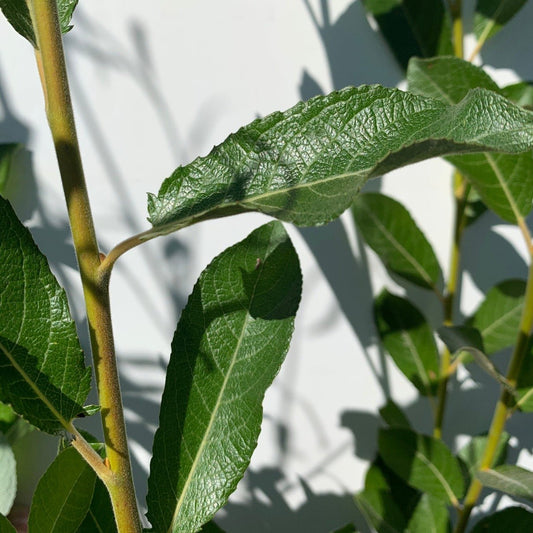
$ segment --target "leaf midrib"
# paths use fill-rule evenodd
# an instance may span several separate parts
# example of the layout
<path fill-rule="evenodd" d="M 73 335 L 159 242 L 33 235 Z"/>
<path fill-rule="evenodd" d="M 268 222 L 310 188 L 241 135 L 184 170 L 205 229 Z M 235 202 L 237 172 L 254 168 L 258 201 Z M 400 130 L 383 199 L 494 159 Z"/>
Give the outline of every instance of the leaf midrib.
<path fill-rule="evenodd" d="M 521 489 L 529 495 L 533 492 L 531 488 L 521 482 L 494 469 L 490 469 L 485 471 L 486 473 L 491 475 L 508 484 Z M 502 490 L 501 488 L 497 490 Z M 520 494 L 523 495 L 523 493 Z"/>
<path fill-rule="evenodd" d="M 417 450 L 415 452 L 415 456 L 428 467 L 443 487 L 450 501 L 454 506 L 458 504 L 457 499 L 450 485 L 448 484 L 446 479 L 432 462 L 423 454 Z"/>

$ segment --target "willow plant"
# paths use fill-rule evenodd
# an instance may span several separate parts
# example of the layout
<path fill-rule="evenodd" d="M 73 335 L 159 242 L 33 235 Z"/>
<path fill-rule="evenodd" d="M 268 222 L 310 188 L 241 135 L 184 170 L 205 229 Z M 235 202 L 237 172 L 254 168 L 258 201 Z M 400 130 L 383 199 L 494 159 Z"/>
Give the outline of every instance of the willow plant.
<path fill-rule="evenodd" d="M 9 434 L 22 421 L 61 438 L 60 451 L 38 484 L 29 515 L 29 532 L 140 532 L 143 528 L 133 485 L 115 353 L 108 290 L 114 263 L 130 249 L 206 220 L 257 211 L 277 219 L 254 230 L 247 238 L 219 254 L 202 272 L 182 313 L 173 338 L 148 479 L 147 522 L 153 532 L 220 531 L 211 518 L 224 505 L 248 466 L 260 431 L 263 397 L 287 354 L 302 286 L 298 256 L 281 222 L 305 226 L 325 224 L 351 208 L 360 231 L 394 274 L 433 292 L 443 305 L 443 328 L 438 332 L 448 347 L 439 355 L 433 332 L 421 312 L 405 299 L 384 291 L 375 302 L 375 318 L 381 338 L 392 359 L 434 408 L 433 436 L 417 433 L 392 399 L 381 412 L 388 427 L 379 432 L 379 454 L 356 501 L 376 531 L 444 532 L 457 511 L 456 533 L 464 531 L 483 485 L 523 497 L 533 495 L 533 473 L 503 462 L 508 438 L 503 424 L 514 411 L 533 409 L 530 332 L 533 319 L 533 277 L 498 284 L 466 325 L 455 324 L 452 311 L 457 285 L 462 234 L 484 208 L 519 226 L 532 253 L 531 237 L 525 219 L 533 199 L 533 113 L 523 106 L 532 101 L 532 88 L 526 84 L 500 89 L 482 69 L 462 60 L 462 19 L 460 2 L 365 1 L 407 72 L 409 92 L 377 86 L 351 87 L 303 102 L 242 127 L 205 156 L 177 169 L 148 200 L 149 229 L 116 245 L 107 255 L 101 254 L 92 218 L 77 138 L 62 45 L 62 33 L 68 31 L 77 0 L 0 0 L 0 7 L 12 26 L 33 46 L 62 183 L 85 299 L 98 405 L 85 404 L 92 384 L 63 289 L 7 199 L 0 198 L 0 394 L 3 437 L 1 455 L 6 466 L 0 498 L 0 532 L 15 531 L 7 518 L 16 490 Z M 358 194 L 367 180 L 408 164 L 443 155 L 457 168 L 454 191 L 457 209 L 450 278 L 443 288 L 442 272 L 431 246 L 404 207 L 394 200 L 377 194 Z M 456 455 L 441 440 L 448 384 L 458 366 L 478 362 L 503 388 L 488 435 L 476 437 Z M 480 0 L 476 19 L 479 49 L 525 2 Z M 517 519 L 532 524 L 533 514 L 520 507 L 490 516 L 483 531 Z M 101 416 L 104 443 L 77 429 L 78 418 Z M 488 357 L 508 345 L 514 345 L 508 373 L 503 376 Z M 0 145 L 0 187 L 7 179 L 15 145 Z"/>

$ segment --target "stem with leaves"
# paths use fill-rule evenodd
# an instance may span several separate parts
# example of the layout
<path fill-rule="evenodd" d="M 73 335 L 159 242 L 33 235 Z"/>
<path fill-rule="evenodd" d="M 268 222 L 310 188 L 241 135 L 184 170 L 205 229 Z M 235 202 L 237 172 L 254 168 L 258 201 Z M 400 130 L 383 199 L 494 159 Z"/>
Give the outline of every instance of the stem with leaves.
<path fill-rule="evenodd" d="M 110 475 L 104 475 L 101 465 L 88 460 L 107 487 L 111 498 L 119 533 L 138 533 L 141 528 L 131 470 L 114 347 L 108 290 L 109 276 L 98 276 L 100 258 L 82 165 L 75 127 L 58 18 L 56 2 L 47 0 L 30 0 L 29 6 L 37 42 L 36 57 L 45 97 L 46 111 L 57 155 L 75 249 L 79 266 L 85 300 L 105 438 L 107 461 Z M 74 445 L 80 451 L 80 442 L 76 434 Z"/>

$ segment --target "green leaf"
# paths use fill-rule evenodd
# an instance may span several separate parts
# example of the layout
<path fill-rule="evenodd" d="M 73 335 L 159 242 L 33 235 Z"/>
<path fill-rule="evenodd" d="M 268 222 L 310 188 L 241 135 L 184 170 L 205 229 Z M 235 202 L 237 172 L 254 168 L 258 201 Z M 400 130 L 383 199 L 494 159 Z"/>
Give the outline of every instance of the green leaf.
<path fill-rule="evenodd" d="M 459 104 L 451 106 L 435 100 L 377 86 L 364 86 L 359 88 L 348 88 L 298 104 L 287 112 L 274 114 L 257 120 L 230 136 L 210 153 L 177 170 L 164 181 L 157 196 L 149 195 L 150 220 L 154 227 L 144 234 L 146 239 L 171 232 L 199 221 L 249 211 L 259 211 L 298 225 L 315 225 L 333 220 L 349 206 L 364 183 L 369 179 L 413 162 L 444 154 L 495 150 L 509 152 L 529 151 L 533 145 L 533 113 L 518 107 L 491 91 L 473 90 Z"/>
<path fill-rule="evenodd" d="M 506 493 L 512 496 L 528 498 L 533 498 L 533 472 L 527 470 L 523 468 L 513 465 L 503 465 L 478 472 L 477 476 L 483 485 Z"/>
<path fill-rule="evenodd" d="M 410 485 L 434 497 L 451 503 L 455 505 L 464 492 L 464 481 L 458 461 L 442 441 L 426 436 L 418 434 L 411 430 L 399 428 L 380 429 L 378 440 L 378 446 L 379 452 L 384 461 L 393 471 Z"/>
<path fill-rule="evenodd" d="M 514 533 L 531 533 L 533 530 L 533 514 L 529 512 L 524 508 L 520 507 L 510 507 L 483 518 L 474 526 L 471 533 L 501 533 L 506 531 Z"/>
<path fill-rule="evenodd" d="M 0 432 L 5 434 L 11 427 L 15 423 L 18 418 L 16 414 L 9 405 L 0 402 Z"/>
<path fill-rule="evenodd" d="M 474 19 L 474 33 L 478 41 L 485 41 L 491 38 L 502 29 L 502 28 L 525 4 L 528 0 L 477 0 Z"/>
<path fill-rule="evenodd" d="M 0 533 L 17 533 L 16 530 L 6 517 L 0 514 Z"/>
<path fill-rule="evenodd" d="M 442 275 L 439 263 L 430 244 L 409 213 L 400 203 L 384 195 L 377 193 L 360 194 L 355 200 L 352 209 L 355 221 L 366 242 L 376 252 L 387 268 L 397 275 L 425 288 L 437 290 L 437 285 Z"/>
<path fill-rule="evenodd" d="M 533 109 L 533 82 L 518 82 L 518 83 L 507 86 L 501 89 L 501 93 L 507 98 L 517 105 L 530 109 Z"/>
<path fill-rule="evenodd" d="M 485 349 L 485 353 L 490 355 L 507 347 L 514 345 L 518 333 L 521 314 L 523 309 L 526 284 L 524 280 L 513 279 L 504 281 L 489 290 L 484 300 L 469 321 L 468 325 L 474 327 L 480 331 Z"/>
<path fill-rule="evenodd" d="M 518 406 L 522 412 L 533 412 L 533 340 L 530 338 L 527 354 L 523 361 L 518 378 L 516 388 L 516 393 L 519 399 Z"/>
<path fill-rule="evenodd" d="M 404 413 L 400 408 L 393 400 L 389 398 L 384 406 L 379 409 L 379 413 L 382 418 L 389 426 L 394 427 L 400 427 L 409 428 L 411 427 L 410 423 L 408 419 Z"/>
<path fill-rule="evenodd" d="M 473 436 L 470 441 L 463 447 L 459 451 L 457 455 L 463 462 L 465 466 L 470 479 L 474 479 L 479 469 L 489 438 L 485 435 Z M 493 466 L 498 466 L 504 463 L 506 459 L 508 446 L 510 436 L 507 432 L 503 432 L 498 442 L 493 462 Z"/>
<path fill-rule="evenodd" d="M 434 98 L 448 104 L 458 104 L 473 88 L 482 88 L 496 92 L 500 91 L 499 87 L 485 71 L 467 61 L 454 57 L 437 57 L 429 59 L 414 58 L 410 60 L 407 72 L 408 90 L 422 96 Z"/>
<path fill-rule="evenodd" d="M 0 433 L 0 514 L 7 515 L 11 509 L 17 492 L 17 474 L 15 457 L 10 445 L 4 435 Z"/>
<path fill-rule="evenodd" d="M 60 432 L 81 412 L 90 388 L 91 370 L 84 367 L 84 359 L 77 335 L 75 325 L 70 316 L 66 295 L 49 269 L 48 262 L 35 245 L 28 230 L 20 223 L 8 202 L 0 197 L 0 262 L 2 266 L 3 288 L 0 292 L 0 400 L 10 404 L 15 411 L 41 430 L 54 434 Z"/>
<path fill-rule="evenodd" d="M 92 469 L 73 447 L 69 447 L 61 452 L 52 463 L 40 480 L 34 493 L 28 522 L 29 530 L 41 533 L 74 533 L 82 523 L 90 507 L 95 485 L 96 475 Z"/>
<path fill-rule="evenodd" d="M 462 172 L 476 189 L 484 203 L 506 221 L 516 223 L 519 217 L 525 216 L 530 212 L 533 201 L 533 153 L 529 151 L 522 154 L 492 154 L 488 153 L 451 156 L 446 158 Z M 413 59 L 409 65 L 408 74 L 409 90 L 417 94 L 438 99 L 449 104 L 458 104 L 472 89 L 481 88 L 497 92 L 501 92 L 497 85 L 482 69 L 458 58 L 447 57 L 425 60 Z"/>
<path fill-rule="evenodd" d="M 431 497 L 427 494 L 423 494 L 420 499 L 408 523 L 406 531 L 410 533 L 449 533 L 449 515 L 446 503 L 439 499 Z"/>
<path fill-rule="evenodd" d="M 357 529 L 354 524 L 348 524 L 346 525 L 333 531 L 332 533 L 357 533 Z"/>
<path fill-rule="evenodd" d="M 405 69 L 409 60 L 413 56 L 428 57 L 451 54 L 453 53 L 451 27 L 449 16 L 440 0 L 362 0 L 368 13 L 372 15 L 400 65 Z"/>
<path fill-rule="evenodd" d="M 438 350 L 430 327 L 421 313 L 408 301 L 402 298 L 391 294 L 385 290 L 377 298 L 374 305 L 374 313 L 376 325 L 382 342 L 397 366 L 422 394 L 430 396 L 435 393 L 439 369 Z"/>
<path fill-rule="evenodd" d="M 10 171 L 12 162 L 14 156 L 17 151 L 23 145 L 16 143 L 9 143 L 7 144 L 0 144 L 0 194 L 2 197 L 5 193 L 8 181 L 10 175 Z"/>
<path fill-rule="evenodd" d="M 31 43 L 34 48 L 37 48 L 36 40 L 29 10 L 27 5 L 26 0 L 0 0 L 0 8 L 14 29 Z M 74 10 L 79 0 L 56 0 L 57 4 L 60 27 L 62 33 L 68 32 L 72 27 L 70 23 Z"/>
<path fill-rule="evenodd" d="M 92 499 L 86 515 L 76 533 L 117 533 L 117 529 L 109 494 L 105 486 L 101 480 L 96 478 Z"/>
<path fill-rule="evenodd" d="M 224 530 L 218 526 L 215 522 L 211 521 L 210 521 L 202 527 L 201 532 L 202 533 L 224 533 Z"/>
<path fill-rule="evenodd" d="M 246 239 L 222 253 L 202 273 L 183 312 L 174 337 L 160 413 L 160 426 L 155 435 L 147 500 L 149 520 L 156 531 L 193 532 L 208 520 L 225 502 L 243 475 L 257 442 L 262 416 L 262 402 L 265 391 L 277 373 L 288 349 L 301 291 L 301 275 L 297 255 L 282 225 L 275 222 L 263 226 L 251 233 Z"/>
<path fill-rule="evenodd" d="M 401 511 L 389 493 L 382 490 L 365 489 L 355 496 L 355 501 L 369 526 L 373 528 L 378 533 L 404 533 L 405 519 Z"/>

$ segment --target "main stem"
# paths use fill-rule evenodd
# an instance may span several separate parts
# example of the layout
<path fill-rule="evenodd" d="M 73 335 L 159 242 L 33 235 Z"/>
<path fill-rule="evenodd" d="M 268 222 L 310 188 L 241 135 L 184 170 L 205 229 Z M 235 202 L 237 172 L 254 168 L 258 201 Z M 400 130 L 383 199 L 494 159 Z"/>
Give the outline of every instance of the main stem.
<path fill-rule="evenodd" d="M 28 0 L 38 47 L 36 57 L 45 97 L 46 111 L 56 151 L 67 206 L 73 241 L 79 266 L 84 294 L 104 432 L 108 464 L 112 474 L 106 482 L 111 499 L 119 533 L 137 533 L 141 531 L 141 527 L 132 477 L 114 346 L 108 289 L 109 277 L 98 277 L 100 259 L 75 127 L 56 4 L 56 0 Z"/>

